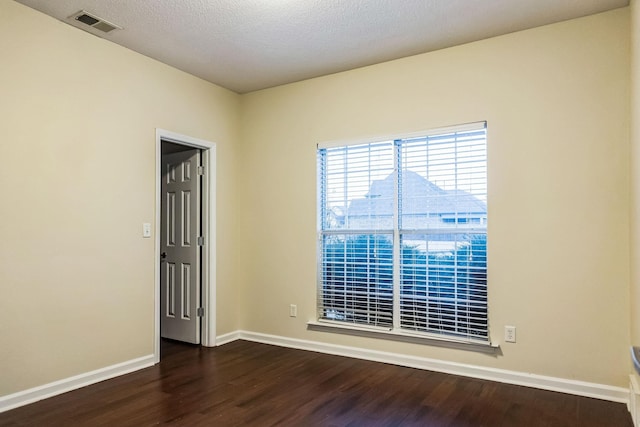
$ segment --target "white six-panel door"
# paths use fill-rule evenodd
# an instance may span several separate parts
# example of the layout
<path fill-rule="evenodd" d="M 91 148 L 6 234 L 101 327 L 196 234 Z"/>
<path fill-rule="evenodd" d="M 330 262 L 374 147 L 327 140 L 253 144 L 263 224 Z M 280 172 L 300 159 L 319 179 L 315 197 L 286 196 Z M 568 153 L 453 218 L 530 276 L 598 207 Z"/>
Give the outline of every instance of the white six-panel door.
<path fill-rule="evenodd" d="M 200 319 L 198 311 L 200 304 L 200 277 L 201 247 L 198 241 L 201 226 L 200 221 L 200 181 L 197 168 L 200 164 L 200 150 L 194 149 L 161 156 L 163 170 L 161 192 L 161 256 L 160 269 L 161 317 L 160 321 L 162 337 L 196 344 L 200 344 Z"/>

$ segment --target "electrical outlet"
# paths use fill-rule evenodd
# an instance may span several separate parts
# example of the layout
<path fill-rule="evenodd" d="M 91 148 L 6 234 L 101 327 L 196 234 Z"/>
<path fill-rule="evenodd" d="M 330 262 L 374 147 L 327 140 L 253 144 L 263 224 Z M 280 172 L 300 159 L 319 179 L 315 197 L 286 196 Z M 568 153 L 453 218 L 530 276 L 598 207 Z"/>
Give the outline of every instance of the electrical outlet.
<path fill-rule="evenodd" d="M 289 315 L 291 317 L 297 317 L 297 305 L 293 304 L 291 304 L 289 308 L 290 308 Z"/>
<path fill-rule="evenodd" d="M 516 341 L 516 327 L 514 326 L 505 326 L 504 335 L 504 341 L 507 342 L 515 343 Z"/>

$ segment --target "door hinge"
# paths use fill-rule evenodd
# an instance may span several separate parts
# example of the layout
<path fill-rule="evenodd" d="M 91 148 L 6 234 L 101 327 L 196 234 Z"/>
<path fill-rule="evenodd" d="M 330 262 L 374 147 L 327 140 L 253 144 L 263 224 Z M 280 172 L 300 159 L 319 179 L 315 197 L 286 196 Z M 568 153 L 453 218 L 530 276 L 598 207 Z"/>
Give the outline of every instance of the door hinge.
<path fill-rule="evenodd" d="M 198 307 L 197 310 L 197 317 L 203 317 L 204 315 L 204 308 L 202 307 Z"/>
<path fill-rule="evenodd" d="M 204 246 L 204 238 L 203 236 L 199 236 L 197 239 L 197 245 L 200 246 Z"/>
<path fill-rule="evenodd" d="M 198 166 L 197 169 L 197 174 L 200 175 L 204 175 L 205 171 L 204 166 Z"/>

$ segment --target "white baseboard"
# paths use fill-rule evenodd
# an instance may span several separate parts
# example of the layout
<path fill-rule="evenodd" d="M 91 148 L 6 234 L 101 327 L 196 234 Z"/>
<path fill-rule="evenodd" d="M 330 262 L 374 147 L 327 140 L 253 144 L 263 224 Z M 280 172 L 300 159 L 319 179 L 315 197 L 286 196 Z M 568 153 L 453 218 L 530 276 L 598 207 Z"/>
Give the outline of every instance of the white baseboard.
<path fill-rule="evenodd" d="M 629 399 L 628 408 L 631 415 L 634 427 L 640 427 L 639 411 L 640 409 L 640 386 L 639 386 L 635 376 L 632 374 L 630 376 Z"/>
<path fill-rule="evenodd" d="M 229 333 L 218 336 L 217 336 L 215 341 L 216 345 L 217 346 L 221 345 L 240 339 L 240 331 L 235 331 Z"/>
<path fill-rule="evenodd" d="M 0 413 L 44 399 L 122 375 L 154 365 L 154 354 L 124 362 L 68 378 L 8 395 L 0 397 Z"/>
<path fill-rule="evenodd" d="M 403 366 L 488 380 L 577 395 L 622 403 L 629 405 L 629 390 L 625 388 L 593 383 L 492 368 L 457 363 L 434 359 L 371 350 L 354 347 L 344 346 L 244 331 L 238 331 L 224 336 L 228 342 L 238 339 L 318 352 L 398 365 Z"/>
<path fill-rule="evenodd" d="M 640 388 L 632 375 L 629 389 L 599 384 L 498 369 L 399 354 L 331 344 L 245 331 L 235 331 L 216 337 L 216 345 L 221 345 L 240 339 L 279 346 L 361 359 L 488 380 L 595 398 L 627 404 L 633 418 L 635 427 L 640 427 L 637 410 L 640 410 Z M 142 357 L 12 394 L 0 397 L 0 412 L 6 411 L 57 395 L 154 365 L 154 354 Z"/>

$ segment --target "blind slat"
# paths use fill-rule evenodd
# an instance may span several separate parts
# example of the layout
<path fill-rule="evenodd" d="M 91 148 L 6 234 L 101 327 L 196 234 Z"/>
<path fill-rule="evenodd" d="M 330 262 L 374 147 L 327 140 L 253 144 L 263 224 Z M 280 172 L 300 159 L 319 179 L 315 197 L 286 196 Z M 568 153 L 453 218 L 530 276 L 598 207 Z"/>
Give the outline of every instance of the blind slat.
<path fill-rule="evenodd" d="M 328 146 L 318 149 L 319 216 L 320 239 L 318 301 L 319 317 L 323 319 L 408 330 L 472 340 L 488 341 L 486 254 L 487 182 L 486 131 L 484 124 L 473 124 L 369 144 Z M 399 236 L 400 250 L 394 251 L 394 236 Z M 400 310 L 394 323 L 394 307 Z"/>

